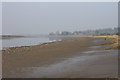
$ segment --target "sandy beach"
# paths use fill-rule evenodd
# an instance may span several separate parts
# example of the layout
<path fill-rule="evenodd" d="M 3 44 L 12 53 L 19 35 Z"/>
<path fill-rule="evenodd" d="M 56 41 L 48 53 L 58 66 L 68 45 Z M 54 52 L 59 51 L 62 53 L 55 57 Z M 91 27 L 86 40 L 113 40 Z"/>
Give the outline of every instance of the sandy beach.
<path fill-rule="evenodd" d="M 42 44 L 33 46 L 29 46 L 19 47 L 12 48 L 5 50 L 2 51 L 2 67 L 3 73 L 2 71 L 3 77 L 4 78 L 117 78 L 118 74 L 118 51 L 113 49 L 109 50 L 105 50 L 106 47 L 108 47 L 108 45 L 100 45 L 109 41 L 109 39 L 105 40 L 104 38 L 97 38 L 85 37 L 83 38 L 72 38 L 74 39 L 60 41 L 47 43 Z"/>

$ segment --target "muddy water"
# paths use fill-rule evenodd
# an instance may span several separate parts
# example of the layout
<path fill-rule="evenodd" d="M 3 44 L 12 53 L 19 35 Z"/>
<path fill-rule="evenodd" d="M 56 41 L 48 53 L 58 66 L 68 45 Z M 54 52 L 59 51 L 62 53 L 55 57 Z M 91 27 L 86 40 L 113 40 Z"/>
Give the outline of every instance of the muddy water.
<path fill-rule="evenodd" d="M 104 77 L 106 78 L 111 77 L 109 78 L 114 78 L 118 76 L 118 65 L 117 63 L 118 59 L 117 61 L 118 51 L 116 50 L 99 50 L 100 47 L 103 47 L 101 46 L 91 46 L 88 51 L 83 52 L 76 56 L 69 58 L 57 63 L 48 65 L 47 66 L 37 67 L 29 67 L 17 68 L 13 71 L 11 72 L 11 76 L 9 77 L 17 77 L 34 78 L 69 78 L 67 77 L 72 78 L 104 78 Z"/>

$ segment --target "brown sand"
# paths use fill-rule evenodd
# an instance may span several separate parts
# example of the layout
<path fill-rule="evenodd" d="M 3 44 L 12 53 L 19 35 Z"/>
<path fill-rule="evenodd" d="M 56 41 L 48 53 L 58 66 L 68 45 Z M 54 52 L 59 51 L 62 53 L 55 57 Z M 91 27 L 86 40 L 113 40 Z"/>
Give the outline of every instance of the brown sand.
<path fill-rule="evenodd" d="M 10 48 L 10 49 L 3 51 L 2 55 L 3 65 L 2 63 L 3 71 L 3 77 L 16 77 L 18 76 L 16 72 L 16 75 L 11 75 L 12 73 L 10 72 L 15 70 L 14 69 L 22 67 L 38 67 L 47 66 L 52 64 L 59 63 L 59 62 L 65 60 L 63 59 L 69 58 L 75 56 L 76 56 L 84 51 L 87 51 L 88 49 L 88 47 L 96 45 L 96 44 L 93 43 L 93 38 L 76 38 L 76 39 L 60 41 L 56 42 L 47 43 L 39 45 L 27 47 Z M 102 71 L 100 75 L 98 73 L 102 70 L 95 71 L 94 70 L 94 69 L 97 70 L 97 69 L 99 65 L 98 65 L 97 65 L 99 61 L 101 61 L 101 58 L 92 59 L 91 57 L 91 61 L 88 60 L 88 63 L 82 68 L 89 66 L 88 70 L 85 71 L 89 71 L 87 74 L 84 70 L 84 72 L 81 72 L 81 74 L 82 75 L 77 75 L 77 73 L 80 74 L 80 73 L 80 72 L 74 73 L 73 77 L 82 77 L 80 76 L 86 77 L 90 77 L 88 73 L 92 70 L 93 70 L 94 76 L 93 77 L 97 76 L 101 76 L 101 78 L 104 72 Z M 109 59 L 112 58 L 107 56 L 107 58 L 104 55 L 103 61 L 104 60 L 108 59 L 107 60 L 106 62 L 102 63 L 99 64 L 102 65 L 106 65 L 107 62 L 109 66 L 110 65 L 115 65 L 116 63 L 114 64 L 109 61 L 113 61 Z M 71 75 L 68 71 L 68 74 L 64 74 L 63 78 L 64 77 L 72 77 L 72 73 Z M 93 65 L 91 64 L 95 64 L 98 66 L 95 68 L 90 69 L 92 68 L 89 67 L 92 66 Z M 107 69 L 108 66 L 107 66 L 104 68 L 104 66 L 102 66 L 104 69 Z M 113 72 L 114 74 L 114 71 L 113 69 L 110 73 Z M 18 72 L 20 76 L 22 73 Z M 110 67 L 111 70 L 114 67 Z M 51 77 L 55 77 L 54 75 Z M 99 75 L 96 75 L 94 74 L 98 74 Z M 109 70 L 108 73 L 109 75 Z M 95 67 L 94 65 L 93 67 Z M 50 74 L 52 74 L 51 72 Z M 23 77 L 25 77 L 24 75 Z M 50 77 L 49 75 L 48 77 Z M 59 75 L 58 77 L 60 77 Z M 83 73 L 83 76 L 82 74 Z"/>
<path fill-rule="evenodd" d="M 108 39 L 110 40 L 103 45 L 111 45 L 105 49 L 120 49 L 120 43 L 119 45 L 120 41 L 120 36 L 116 35 L 113 35 L 109 36 L 91 36 L 95 38 L 101 38 Z"/>

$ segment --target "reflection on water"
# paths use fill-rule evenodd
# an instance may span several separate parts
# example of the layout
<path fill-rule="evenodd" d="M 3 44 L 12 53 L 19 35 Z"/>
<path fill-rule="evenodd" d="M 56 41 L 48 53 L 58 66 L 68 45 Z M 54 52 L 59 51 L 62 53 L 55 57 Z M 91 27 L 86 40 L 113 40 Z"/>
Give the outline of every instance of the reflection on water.
<path fill-rule="evenodd" d="M 99 53 L 105 53 L 103 52 L 110 53 L 115 53 L 116 52 L 117 54 L 118 50 L 92 50 L 90 51 L 86 51 L 82 53 L 86 53 L 88 54 Z"/>
<path fill-rule="evenodd" d="M 95 49 L 96 48 L 100 48 L 102 46 L 92 46 L 89 48 Z"/>
<path fill-rule="evenodd" d="M 22 37 L 24 38 L 20 38 L 6 39 L 0 40 L 1 42 L 2 40 L 2 48 L 5 49 L 11 47 L 25 46 L 35 45 L 49 42 L 59 41 L 62 39 L 58 38 L 54 38 L 44 37 Z"/>

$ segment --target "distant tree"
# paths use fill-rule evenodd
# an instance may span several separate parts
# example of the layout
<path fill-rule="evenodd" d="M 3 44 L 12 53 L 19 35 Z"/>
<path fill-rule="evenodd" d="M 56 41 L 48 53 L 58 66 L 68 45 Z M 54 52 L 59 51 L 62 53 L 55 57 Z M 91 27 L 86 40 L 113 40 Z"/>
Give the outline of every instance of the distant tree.
<path fill-rule="evenodd" d="M 50 35 L 56 35 L 52 32 L 50 33 L 48 34 Z"/>
<path fill-rule="evenodd" d="M 73 33 L 66 31 L 64 31 L 60 34 L 63 35 L 71 35 Z"/>

